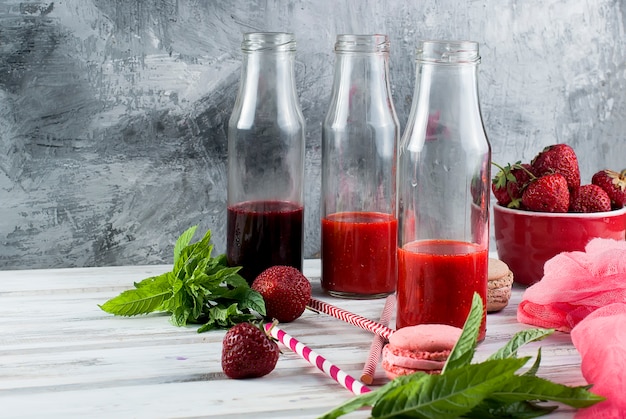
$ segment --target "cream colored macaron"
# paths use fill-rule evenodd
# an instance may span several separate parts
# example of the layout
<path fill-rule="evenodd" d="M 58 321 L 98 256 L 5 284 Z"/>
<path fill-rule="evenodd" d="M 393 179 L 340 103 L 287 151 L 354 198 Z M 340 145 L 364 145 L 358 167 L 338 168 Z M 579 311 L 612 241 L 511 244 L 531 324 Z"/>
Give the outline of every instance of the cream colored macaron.
<path fill-rule="evenodd" d="M 488 278 L 487 301 L 487 311 L 488 313 L 500 311 L 507 306 L 511 295 L 511 289 L 513 282 L 513 274 L 510 270 L 507 264 L 498 259 L 493 258 L 489 258 L 488 265 Z"/>

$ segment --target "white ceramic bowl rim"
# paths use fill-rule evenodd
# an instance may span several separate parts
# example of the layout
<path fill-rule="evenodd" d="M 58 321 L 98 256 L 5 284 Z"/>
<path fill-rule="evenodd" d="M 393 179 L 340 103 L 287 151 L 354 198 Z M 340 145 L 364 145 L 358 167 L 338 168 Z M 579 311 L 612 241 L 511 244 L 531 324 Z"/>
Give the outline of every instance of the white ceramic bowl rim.
<path fill-rule="evenodd" d="M 495 203 L 493 206 L 494 209 L 504 213 L 515 214 L 522 214 L 530 216 L 552 217 L 557 218 L 601 218 L 619 216 L 626 213 L 626 207 L 616 210 L 602 212 L 588 213 L 575 213 L 571 212 L 561 213 L 556 213 L 532 211 L 508 208 Z"/>

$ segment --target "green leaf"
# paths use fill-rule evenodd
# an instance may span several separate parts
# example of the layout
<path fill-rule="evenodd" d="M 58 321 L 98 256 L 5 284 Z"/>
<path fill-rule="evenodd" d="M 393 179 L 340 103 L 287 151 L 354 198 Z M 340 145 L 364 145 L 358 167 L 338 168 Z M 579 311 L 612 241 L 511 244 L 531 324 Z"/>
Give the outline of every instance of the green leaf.
<path fill-rule="evenodd" d="M 539 369 L 540 364 L 541 360 L 541 347 L 539 347 L 536 359 L 532 366 L 522 375 L 536 375 Z"/>
<path fill-rule="evenodd" d="M 492 399 L 508 403 L 525 400 L 548 401 L 558 402 L 576 408 L 581 408 L 590 406 L 605 399 L 601 396 L 591 393 L 586 386 L 581 386 L 571 387 L 556 383 L 536 376 L 526 375 L 521 375 L 505 383 L 490 395 Z"/>
<path fill-rule="evenodd" d="M 559 407 L 554 405 L 548 406 L 541 405 L 533 402 L 522 401 L 505 404 L 496 400 L 486 399 L 464 416 L 465 418 L 482 419 L 514 418 L 519 419 L 529 419 L 546 415 L 557 409 Z"/>
<path fill-rule="evenodd" d="M 188 246 L 191 241 L 192 237 L 193 237 L 198 226 L 197 225 L 191 227 L 181 234 L 177 240 L 175 244 L 174 251 L 174 256 L 173 260 L 175 266 L 179 259 L 183 249 Z"/>
<path fill-rule="evenodd" d="M 553 333 L 555 329 L 539 329 L 535 328 L 533 329 L 529 329 L 518 332 L 508 341 L 506 345 L 490 356 L 488 359 L 502 359 L 517 356 L 517 350 L 522 346 L 530 342 L 536 341 L 540 340 Z"/>
<path fill-rule="evenodd" d="M 112 314 L 129 316 L 158 311 L 170 313 L 170 322 L 177 326 L 183 326 L 189 323 L 206 323 L 199 331 L 221 328 L 228 328 L 237 323 L 258 319 L 258 315 L 265 315 L 265 304 L 262 296 L 251 288 L 244 278 L 237 274 L 241 267 L 229 267 L 225 253 L 212 258 L 211 230 L 207 231 L 201 240 L 191 244 L 191 240 L 198 226 L 193 226 L 185 231 L 177 240 L 174 249 L 174 263 L 171 271 L 159 276 L 147 278 L 134 284 L 136 289 L 125 291 L 99 307 Z"/>
<path fill-rule="evenodd" d="M 365 406 L 372 406 L 382 397 L 394 388 L 413 382 L 428 379 L 428 375 L 422 372 L 418 372 L 410 375 L 399 376 L 384 385 L 378 389 L 370 392 L 359 395 L 351 399 L 321 416 L 319 419 L 334 419 L 352 412 Z"/>
<path fill-rule="evenodd" d="M 123 316 L 133 316 L 141 314 L 147 314 L 156 310 L 166 300 L 171 297 L 172 293 L 170 289 L 164 289 L 160 284 L 152 285 L 146 284 L 138 288 L 128 290 L 100 305 L 101 309 L 108 313 Z"/>
<path fill-rule="evenodd" d="M 243 312 L 237 308 L 237 304 L 234 303 L 227 307 L 217 306 L 211 307 L 208 311 L 208 319 L 205 324 L 198 329 L 198 333 L 199 333 L 218 328 L 222 328 L 224 329 L 229 328 L 238 323 L 255 320 L 257 317 L 249 313 Z"/>
<path fill-rule="evenodd" d="M 138 282 L 134 283 L 135 288 L 147 287 L 151 287 L 151 288 L 156 290 L 160 288 L 163 290 L 165 290 L 169 288 L 171 272 L 167 272 L 157 276 L 147 278 Z"/>
<path fill-rule="evenodd" d="M 471 307 L 465 322 L 461 336 L 455 345 L 442 371 L 442 374 L 449 370 L 459 368 L 469 364 L 472 360 L 475 352 L 479 331 L 483 318 L 484 309 L 482 299 L 478 293 L 474 293 Z"/>
<path fill-rule="evenodd" d="M 499 387 L 508 381 L 513 375 L 529 358 L 486 361 L 480 364 L 471 364 L 463 367 L 450 370 L 444 374 L 427 376 L 423 379 L 394 388 L 378 400 L 372 410 L 372 417 L 381 419 L 397 417 L 408 418 L 424 418 L 435 419 L 456 418 L 468 412 Z"/>

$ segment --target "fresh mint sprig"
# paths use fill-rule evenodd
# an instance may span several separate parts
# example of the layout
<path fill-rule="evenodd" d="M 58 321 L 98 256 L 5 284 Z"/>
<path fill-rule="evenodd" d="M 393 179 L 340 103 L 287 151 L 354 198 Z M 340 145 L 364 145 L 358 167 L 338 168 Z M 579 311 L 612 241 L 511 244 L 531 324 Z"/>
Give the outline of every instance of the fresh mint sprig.
<path fill-rule="evenodd" d="M 251 288 L 244 278 L 238 274 L 240 267 L 228 267 L 225 254 L 212 258 L 211 230 L 208 230 L 202 239 L 195 243 L 190 243 L 198 226 L 193 226 L 184 232 L 178 239 L 174 247 L 174 261 L 172 271 L 134 283 L 135 288 L 125 291 L 101 305 L 101 309 L 112 314 L 122 316 L 133 316 L 155 312 L 166 312 L 170 314 L 170 322 L 179 327 L 190 323 L 202 324 L 198 332 L 219 328 L 228 328 L 237 323 L 254 320 L 265 314 L 265 304 L 262 296 Z"/>
<path fill-rule="evenodd" d="M 471 364 L 476 348 L 478 334 L 483 315 L 483 306 L 481 296 L 475 294 L 463 331 L 448 359 L 441 375 L 431 375 L 421 372 L 398 377 L 376 390 L 355 397 L 323 415 L 319 419 L 333 419 L 370 405 L 372 418 L 412 418 L 439 419 L 463 417 L 488 419 L 493 418 L 531 418 L 546 415 L 558 407 L 542 404 L 549 401 L 562 403 L 577 408 L 588 407 L 605 399 L 588 391 L 590 386 L 568 387 L 536 376 L 541 356 L 540 348 L 536 361 L 525 373 L 515 374 L 531 357 L 517 358 L 517 350 L 527 343 L 542 339 L 552 333 L 554 329 L 530 329 L 519 332 L 502 348 L 481 363 Z"/>

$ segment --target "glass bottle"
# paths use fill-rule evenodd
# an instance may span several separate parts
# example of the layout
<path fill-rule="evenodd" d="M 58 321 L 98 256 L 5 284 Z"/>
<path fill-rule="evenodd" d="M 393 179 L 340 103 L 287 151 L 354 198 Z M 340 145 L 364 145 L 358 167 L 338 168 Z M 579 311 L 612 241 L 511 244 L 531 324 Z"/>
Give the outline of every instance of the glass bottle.
<path fill-rule="evenodd" d="M 463 327 L 475 292 L 481 296 L 486 314 L 486 300 L 489 236 L 489 205 L 491 149 L 484 130 L 479 102 L 477 72 L 480 59 L 478 43 L 469 41 L 420 41 L 417 51 L 416 84 L 408 123 L 401 140 L 399 156 L 398 204 L 399 240 L 398 251 L 397 328 L 424 323 L 440 323 Z M 486 328 L 486 316 L 484 316 L 478 339 L 484 339 Z"/>
<path fill-rule="evenodd" d="M 399 126 L 390 91 L 389 68 L 389 38 L 385 35 L 338 35 L 335 46 L 336 60 L 333 86 L 329 109 L 323 123 L 322 134 L 322 189 L 321 193 L 322 237 L 322 271 L 321 282 L 323 290 L 333 296 L 348 298 L 379 298 L 395 292 L 397 273 L 397 222 L 395 214 L 396 153 L 399 137 Z"/>
<path fill-rule="evenodd" d="M 296 44 L 294 35 L 290 33 L 245 33 L 241 47 L 243 56 L 240 86 L 228 127 L 227 251 L 228 264 L 232 266 L 242 266 L 240 273 L 250 284 L 260 272 L 273 265 L 287 265 L 302 269 L 303 255 L 303 229 L 304 197 L 303 193 L 305 138 L 305 124 L 297 96 L 294 67 Z"/>

